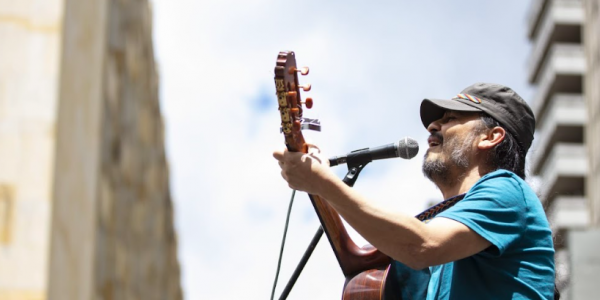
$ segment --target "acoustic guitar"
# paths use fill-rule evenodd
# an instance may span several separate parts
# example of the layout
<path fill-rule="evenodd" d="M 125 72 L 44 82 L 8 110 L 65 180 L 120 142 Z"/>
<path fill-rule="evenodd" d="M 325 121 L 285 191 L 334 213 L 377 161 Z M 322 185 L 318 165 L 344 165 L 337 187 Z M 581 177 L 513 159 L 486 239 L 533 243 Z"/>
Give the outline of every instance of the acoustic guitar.
<path fill-rule="evenodd" d="M 400 299 L 399 290 L 395 280 L 391 279 L 388 275 L 392 261 L 391 258 L 371 246 L 360 247 L 355 244 L 349 236 L 339 215 L 324 199 L 314 195 L 309 195 L 317 214 L 346 280 L 343 288 L 342 299 Z M 303 105 L 307 108 L 311 108 L 313 104 L 311 97 L 302 102 L 300 90 L 310 91 L 311 85 L 299 85 L 298 74 L 307 75 L 310 70 L 306 67 L 297 69 L 295 55 L 293 51 L 283 51 L 278 54 L 275 70 L 275 82 L 277 98 L 281 117 L 281 130 L 285 138 L 285 143 L 288 151 L 305 153 L 309 150 L 302 134 L 302 129 L 320 129 L 319 121 L 303 117 Z"/>

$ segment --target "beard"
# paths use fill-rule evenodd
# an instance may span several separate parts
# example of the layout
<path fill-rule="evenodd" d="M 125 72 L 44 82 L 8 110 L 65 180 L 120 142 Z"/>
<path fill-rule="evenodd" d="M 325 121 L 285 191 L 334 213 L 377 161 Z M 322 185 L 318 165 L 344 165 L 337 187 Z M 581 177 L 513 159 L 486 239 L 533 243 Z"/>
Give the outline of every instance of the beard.
<path fill-rule="evenodd" d="M 438 185 L 449 185 L 460 178 L 470 166 L 469 157 L 472 151 L 472 144 L 476 135 L 471 134 L 463 140 L 457 137 L 449 137 L 445 143 L 443 137 L 438 131 L 431 134 L 437 137 L 440 142 L 441 151 L 438 156 L 434 158 L 430 158 L 430 148 L 426 152 L 422 168 L 423 174 L 430 180 Z"/>

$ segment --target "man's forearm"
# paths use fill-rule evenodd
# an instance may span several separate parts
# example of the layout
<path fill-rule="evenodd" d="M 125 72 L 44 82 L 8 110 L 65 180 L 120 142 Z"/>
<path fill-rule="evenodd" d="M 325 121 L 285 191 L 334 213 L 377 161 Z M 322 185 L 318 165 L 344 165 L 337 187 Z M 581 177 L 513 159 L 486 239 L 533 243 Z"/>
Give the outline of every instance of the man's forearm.
<path fill-rule="evenodd" d="M 428 242 L 428 227 L 412 216 L 400 213 L 391 213 L 375 205 L 357 192 L 344 184 L 341 180 L 330 180 L 323 187 L 320 196 L 330 203 L 343 218 L 360 234 L 374 246 L 394 259 L 400 261 L 410 267 L 417 269 L 428 266 L 427 259 L 427 249 L 432 247 Z"/>

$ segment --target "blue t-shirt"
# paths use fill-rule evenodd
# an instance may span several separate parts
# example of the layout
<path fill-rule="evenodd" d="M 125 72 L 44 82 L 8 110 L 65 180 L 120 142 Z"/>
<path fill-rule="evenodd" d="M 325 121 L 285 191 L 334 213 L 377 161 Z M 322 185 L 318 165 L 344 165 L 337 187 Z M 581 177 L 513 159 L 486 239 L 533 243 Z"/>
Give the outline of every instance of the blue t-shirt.
<path fill-rule="evenodd" d="M 452 219 L 462 223 L 493 244 L 488 249 L 469 257 L 439 266 L 431 267 L 431 278 L 429 283 L 427 299 L 553 299 L 554 285 L 554 250 L 551 231 L 541 203 L 530 187 L 520 178 L 513 173 L 505 170 L 498 170 L 482 177 L 457 204 L 436 216 Z"/>
<path fill-rule="evenodd" d="M 554 249 L 550 228 L 541 203 L 533 191 L 523 180 L 513 173 L 505 170 L 498 170 L 485 175 L 470 189 L 463 199 L 450 208 L 436 216 L 451 219 L 464 224 L 490 242 L 492 246 L 481 252 L 469 257 L 442 265 L 429 267 L 430 279 L 427 288 L 427 299 L 553 299 L 554 291 Z M 411 291 L 418 291 L 424 288 L 422 281 L 411 287 Z"/>

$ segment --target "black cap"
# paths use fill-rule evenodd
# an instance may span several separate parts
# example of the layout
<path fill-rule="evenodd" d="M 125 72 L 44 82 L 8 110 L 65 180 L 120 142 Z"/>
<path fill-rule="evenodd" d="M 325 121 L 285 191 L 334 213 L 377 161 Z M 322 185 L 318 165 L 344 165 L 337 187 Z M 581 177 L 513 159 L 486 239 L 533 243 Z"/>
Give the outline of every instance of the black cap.
<path fill-rule="evenodd" d="M 535 124 L 535 119 L 532 110 L 524 100 L 514 91 L 510 88 L 499 84 L 483 83 L 476 83 L 462 90 L 461 93 L 449 100 L 435 99 L 424 99 L 421 104 L 420 111 L 421 118 L 423 125 L 427 128 L 430 123 L 443 117 L 445 110 L 462 111 L 483 112 L 494 118 L 510 132 L 521 145 L 526 154 L 534 138 Z"/>

